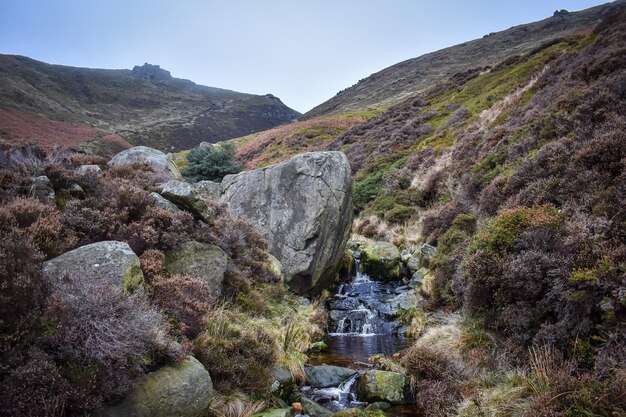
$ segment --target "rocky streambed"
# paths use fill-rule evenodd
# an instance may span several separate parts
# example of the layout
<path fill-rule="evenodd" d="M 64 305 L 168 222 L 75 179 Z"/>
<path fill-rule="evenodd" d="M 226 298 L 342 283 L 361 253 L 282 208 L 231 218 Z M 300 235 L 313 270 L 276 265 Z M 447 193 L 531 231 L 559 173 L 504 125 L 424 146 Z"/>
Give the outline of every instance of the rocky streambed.
<path fill-rule="evenodd" d="M 334 295 L 327 300 L 329 315 L 327 349 L 322 352 L 311 355 L 310 366 L 306 368 L 307 384 L 300 389 L 299 400 L 310 408 L 308 414 L 322 416 L 326 411 L 335 412 L 350 408 L 384 409 L 389 416 L 419 416 L 419 410 L 414 406 L 408 379 L 403 373 L 376 369 L 376 362 L 384 357 L 390 357 L 411 345 L 415 341 L 406 334 L 409 329 L 406 317 L 424 302 L 419 292 L 425 271 L 419 272 L 419 260 L 406 256 L 403 263 L 401 253 L 393 245 L 377 242 L 374 249 L 353 250 L 355 265 L 353 277 L 339 285 Z M 310 409 L 319 404 L 325 408 Z M 411 264 L 413 271 L 406 265 Z"/>

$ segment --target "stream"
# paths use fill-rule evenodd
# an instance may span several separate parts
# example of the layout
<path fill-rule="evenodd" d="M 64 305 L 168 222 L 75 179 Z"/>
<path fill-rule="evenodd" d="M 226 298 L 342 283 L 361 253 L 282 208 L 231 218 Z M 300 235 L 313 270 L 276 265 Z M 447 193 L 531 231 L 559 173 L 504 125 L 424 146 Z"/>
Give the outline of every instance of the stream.
<path fill-rule="evenodd" d="M 329 313 L 329 339 L 327 343 L 328 349 L 321 353 L 310 355 L 310 365 L 332 365 L 350 368 L 359 371 L 367 370 L 373 366 L 367 360 L 373 356 L 378 355 L 390 357 L 394 354 L 409 347 L 415 340 L 402 335 L 406 328 L 393 319 L 400 308 L 408 308 L 415 305 L 415 296 L 413 290 L 400 282 L 383 282 L 374 280 L 361 271 L 358 251 L 355 255 L 356 261 L 356 273 L 350 282 L 341 284 L 334 295 L 327 302 Z M 304 395 L 333 411 L 337 411 L 348 408 L 361 408 L 366 405 L 356 397 L 356 387 L 357 373 L 338 386 L 327 388 L 313 388 L 305 385 L 301 390 Z M 419 412 L 416 406 L 395 406 L 385 412 L 390 416 L 418 416 Z"/>

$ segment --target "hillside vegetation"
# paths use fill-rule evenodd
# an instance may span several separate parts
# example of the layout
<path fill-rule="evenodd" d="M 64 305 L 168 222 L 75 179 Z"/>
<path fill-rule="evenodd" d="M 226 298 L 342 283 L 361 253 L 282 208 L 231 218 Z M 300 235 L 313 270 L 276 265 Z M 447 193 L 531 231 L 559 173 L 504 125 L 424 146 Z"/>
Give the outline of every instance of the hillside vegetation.
<path fill-rule="evenodd" d="M 404 61 L 384 69 L 361 80 L 356 84 L 337 93 L 337 95 L 306 113 L 303 117 L 310 118 L 371 108 L 375 109 L 386 108 L 403 100 L 416 93 L 425 91 L 433 85 L 469 68 L 475 68 L 493 64 L 512 55 L 528 53 L 543 44 L 552 40 L 573 35 L 596 24 L 611 11 L 613 5 L 606 4 L 574 13 L 562 12 L 541 21 L 516 26 L 500 32 L 486 34 L 483 38 L 470 41 Z"/>
<path fill-rule="evenodd" d="M 85 142 L 100 144 L 96 139 L 113 133 L 134 145 L 145 145 L 166 150 L 188 149 L 204 141 L 213 142 L 264 130 L 290 121 L 300 115 L 271 94 L 260 96 L 198 85 L 190 81 L 174 78 L 166 71 L 148 63 L 131 70 L 103 70 L 52 65 L 19 56 L 0 55 L 0 140 L 6 145 L 30 140 L 51 148 L 54 143 L 76 147 Z"/>
<path fill-rule="evenodd" d="M 494 356 L 485 356 L 490 371 L 479 377 L 457 376 L 466 382 L 448 397 L 428 390 L 423 405 L 435 415 L 450 415 L 455 409 L 462 415 L 560 415 L 614 415 L 624 411 L 623 385 L 625 376 L 626 264 L 626 145 L 623 134 L 626 128 L 626 16 L 623 1 L 593 30 L 549 41 L 521 55 L 512 56 L 497 64 L 470 68 L 336 135 L 323 136 L 321 141 L 291 133 L 278 137 L 275 130 L 257 136 L 268 140 L 242 144 L 238 153 L 244 162 L 256 164 L 274 161 L 293 148 L 342 150 L 348 157 L 355 176 L 355 233 L 407 247 L 423 240 L 439 247 L 430 266 L 435 272 L 430 308 L 459 309 L 474 321 L 461 343 L 479 356 L 491 351 Z M 416 360 L 417 372 L 441 354 L 418 351 L 408 354 L 407 360 Z M 532 373 L 507 374 L 503 368 L 530 364 Z M 430 382 L 444 383 L 450 375 L 437 372 Z M 328 118 L 319 118 L 306 121 L 320 127 Z"/>

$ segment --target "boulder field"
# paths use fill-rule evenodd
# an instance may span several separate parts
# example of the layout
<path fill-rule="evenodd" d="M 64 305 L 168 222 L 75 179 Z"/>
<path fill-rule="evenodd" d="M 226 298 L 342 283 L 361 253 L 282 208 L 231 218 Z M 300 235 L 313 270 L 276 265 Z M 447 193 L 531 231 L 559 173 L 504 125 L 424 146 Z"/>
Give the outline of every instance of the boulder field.
<path fill-rule="evenodd" d="M 152 197 L 159 207 L 171 210 L 187 210 L 204 221 L 212 222 L 213 212 L 206 204 L 207 199 L 225 204 L 230 217 L 246 219 L 269 242 L 269 253 L 277 259 L 276 275 L 282 277 L 291 290 L 299 294 L 311 294 L 318 293 L 334 281 L 338 265 L 350 234 L 352 219 L 352 180 L 350 167 L 346 156 L 340 152 L 313 152 L 297 155 L 286 161 L 271 166 L 226 176 L 221 183 L 207 181 L 191 184 L 181 180 L 170 156 L 150 148 L 139 146 L 124 151 L 117 155 L 108 164 L 112 166 L 131 165 L 135 163 L 146 163 L 159 172 L 166 173 L 177 179 L 164 183 L 160 193 L 152 193 Z"/>

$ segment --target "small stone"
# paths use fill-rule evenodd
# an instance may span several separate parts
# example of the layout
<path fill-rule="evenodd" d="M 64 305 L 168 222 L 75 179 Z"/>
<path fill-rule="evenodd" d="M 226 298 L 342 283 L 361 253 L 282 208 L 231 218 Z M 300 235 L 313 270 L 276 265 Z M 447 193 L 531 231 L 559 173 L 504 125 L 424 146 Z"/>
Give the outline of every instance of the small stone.
<path fill-rule="evenodd" d="M 176 212 L 180 211 L 180 208 L 168 200 L 163 197 L 159 194 L 155 192 L 153 192 L 150 194 L 154 202 L 156 207 L 163 209 L 172 211 Z"/>
<path fill-rule="evenodd" d="M 200 196 L 190 184 L 186 182 L 177 180 L 172 180 L 165 183 L 160 194 L 168 200 L 176 205 L 189 211 L 209 224 L 214 219 L 214 213 L 212 209 L 207 206 Z"/>
<path fill-rule="evenodd" d="M 103 174 L 101 167 L 97 165 L 81 165 L 75 171 L 79 176 L 92 175 L 99 177 L 101 177 Z"/>
<path fill-rule="evenodd" d="M 31 187 L 29 195 L 34 198 L 44 203 L 54 203 L 56 195 L 49 179 L 47 176 L 40 176 L 33 178 Z"/>

